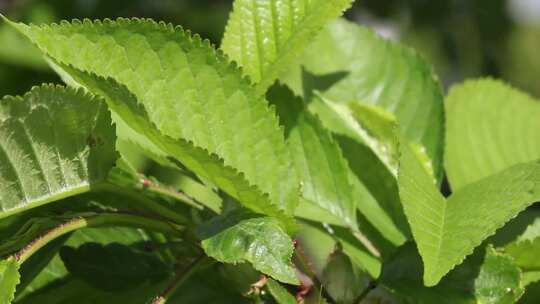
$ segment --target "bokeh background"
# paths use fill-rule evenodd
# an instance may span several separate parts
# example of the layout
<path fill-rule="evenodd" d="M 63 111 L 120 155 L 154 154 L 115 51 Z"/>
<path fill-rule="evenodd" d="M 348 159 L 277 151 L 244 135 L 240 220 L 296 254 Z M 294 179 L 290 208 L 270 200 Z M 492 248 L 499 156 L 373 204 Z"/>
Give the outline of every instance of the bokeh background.
<path fill-rule="evenodd" d="M 414 48 L 428 61 L 434 65 L 436 71 L 446 88 L 466 78 L 489 76 L 503 79 L 515 86 L 528 92 L 536 97 L 540 97 L 540 0 L 359 0 L 345 17 L 371 27 L 387 38 L 401 42 Z M 0 0 L 0 12 L 15 20 L 40 24 L 75 18 L 85 18 L 148 17 L 178 24 L 211 40 L 214 44 L 219 45 L 233 0 Z M 31 86 L 46 82 L 60 82 L 32 46 L 12 30 L 0 24 L 0 95 L 25 93 Z"/>

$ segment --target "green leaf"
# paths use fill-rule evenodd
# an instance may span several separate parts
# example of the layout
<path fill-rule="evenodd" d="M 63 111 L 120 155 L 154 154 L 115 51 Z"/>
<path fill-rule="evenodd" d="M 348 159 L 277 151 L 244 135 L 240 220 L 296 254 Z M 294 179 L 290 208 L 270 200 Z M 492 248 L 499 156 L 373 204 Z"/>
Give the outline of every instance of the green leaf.
<path fill-rule="evenodd" d="M 60 255 L 68 271 L 73 275 L 83 280 L 89 284 L 103 290 L 118 291 L 136 288 L 142 285 L 146 282 L 160 282 L 173 272 L 169 267 L 159 260 L 157 256 L 123 245 L 116 243 L 111 243 L 104 246 L 100 244 L 91 242 L 83 244 L 77 248 L 65 246 L 61 248 Z"/>
<path fill-rule="evenodd" d="M 251 263 L 255 269 L 269 275 L 275 279 L 288 284 L 299 284 L 295 271 L 290 262 L 294 249 L 292 241 L 282 228 L 279 221 L 272 217 L 258 216 L 241 210 L 237 210 L 217 217 L 202 225 L 199 230 L 199 234 L 202 240 L 202 246 L 206 254 L 221 262 L 234 264 L 245 262 Z"/>
<path fill-rule="evenodd" d="M 445 166 L 452 189 L 455 191 L 469 184 L 519 163 L 540 159 L 540 138 L 535 131 L 540 130 L 540 102 L 521 92 L 499 81 L 488 79 L 482 79 L 465 82 L 452 88 L 446 100 L 447 121 L 446 126 L 446 145 Z"/>
<path fill-rule="evenodd" d="M 0 100 L 0 193 L 2 197 L 0 204 L 0 218 L 81 193 L 87 192 L 106 179 L 108 172 L 114 165 L 117 155 L 114 149 L 115 135 L 110 116 L 104 103 L 80 91 L 52 86 L 43 86 L 34 88 L 22 97 L 6 97 Z"/>
<path fill-rule="evenodd" d="M 270 293 L 274 298 L 278 304 L 296 304 L 297 302 L 294 296 L 289 293 L 281 284 L 277 282 L 272 279 L 268 279 L 266 285 Z"/>
<path fill-rule="evenodd" d="M 523 274 L 523 285 L 526 286 L 529 284 L 540 280 L 540 262 L 538 259 L 540 252 L 540 219 L 536 217 L 536 220 L 528 226 L 524 232 L 515 240 L 505 245 L 504 248 L 505 253 L 513 257 L 516 263 L 524 273 Z"/>
<path fill-rule="evenodd" d="M 356 203 L 353 199 L 353 185 L 349 180 L 350 170 L 346 161 L 342 156 L 340 148 L 329 132 L 323 128 L 317 118 L 306 112 L 301 114 L 294 129 L 290 132 L 288 143 L 291 149 L 295 164 L 302 182 L 302 197 L 310 202 L 319 206 L 342 221 L 342 223 L 353 229 L 357 229 L 356 218 Z M 302 211 L 298 210 L 300 217 Z"/>
<path fill-rule="evenodd" d="M 109 107 L 128 124 L 131 129 L 147 139 L 167 154 L 169 159 L 182 167 L 185 166 L 195 173 L 204 180 L 216 185 L 248 208 L 258 213 L 272 215 L 279 219 L 287 222 L 287 230 L 292 229 L 294 225 L 291 218 L 284 216 L 284 212 L 271 202 L 268 196 L 260 191 L 260 189 L 250 184 L 243 175 L 233 168 L 224 164 L 223 160 L 206 150 L 195 146 L 192 142 L 181 139 L 174 139 L 161 133 L 149 119 L 148 115 L 142 106 L 132 94 L 123 86 L 111 79 L 106 79 L 74 69 L 68 66 L 61 66 L 81 84 L 104 97 Z"/>
<path fill-rule="evenodd" d="M 1 61 L 7 64 L 14 64 L 38 70 L 43 70 L 47 68 L 47 65 L 43 58 L 38 50 L 15 30 L 7 25 L 0 25 L 0 43 L 5 46 L 0 49 L 0 61 Z"/>
<path fill-rule="evenodd" d="M 18 303 L 25 304 L 45 303 L 50 304 L 69 304 L 73 303 L 88 304 L 128 303 L 141 304 L 147 304 L 148 300 L 160 292 L 164 288 L 164 284 L 154 285 L 147 284 L 129 290 L 112 292 L 96 288 L 82 280 L 72 276 L 68 276 L 63 279 L 56 282 L 48 288 L 41 290 L 26 297 L 16 302 Z"/>
<path fill-rule="evenodd" d="M 363 194 L 357 193 L 355 199 L 358 203 L 358 208 L 361 214 L 358 219 L 363 218 L 379 231 L 379 233 L 396 247 L 402 245 L 407 239 L 412 237 L 410 231 L 399 197 L 397 180 L 374 153 L 366 146 L 354 140 L 347 137 L 334 134 L 334 138 L 338 140 L 343 153 L 347 160 L 352 171 L 356 177 L 357 183 L 361 183 L 366 189 L 367 195 Z"/>
<path fill-rule="evenodd" d="M 0 260 L 0 304 L 10 304 L 14 297 L 16 287 L 19 282 L 20 276 L 18 271 L 19 267 L 18 263 L 12 258 L 4 260 Z"/>
<path fill-rule="evenodd" d="M 515 303 L 524 292 L 520 283 L 521 272 L 510 257 L 501 253 L 489 246 L 480 248 L 472 255 L 467 258 L 464 263 L 452 271 L 437 285 L 433 287 L 425 287 L 422 283 L 422 262 L 417 250 L 412 243 L 408 243 L 399 249 L 393 258 L 383 265 L 383 272 L 380 280 L 382 284 L 407 303 L 432 304 L 430 303 L 453 304 L 486 303 L 508 304 Z"/>
<path fill-rule="evenodd" d="M 329 24 L 299 58 L 298 62 L 289 69 L 280 79 L 292 88 L 296 94 L 302 94 L 309 99 L 318 90 L 325 99 L 340 104 L 361 104 L 380 108 L 393 115 L 401 127 L 402 135 L 411 142 L 423 148 L 431 161 L 435 177 L 440 181 L 442 177 L 443 129 L 443 100 L 442 89 L 431 68 L 420 56 L 410 49 L 381 38 L 369 29 L 339 18 Z M 345 135 L 358 132 L 354 128 L 348 127 L 344 130 L 339 128 L 321 116 L 324 125 L 328 127 L 334 132 Z"/>
<path fill-rule="evenodd" d="M 349 179 L 351 173 L 348 165 L 342 154 L 338 144 L 315 116 L 304 110 L 303 100 L 293 95 L 291 91 L 285 86 L 274 86 L 268 93 L 268 100 L 276 107 L 279 114 L 281 124 L 285 126 L 287 141 L 295 167 L 301 182 L 301 197 L 308 203 L 313 204 L 337 219 L 338 223 L 357 230 L 356 217 L 356 203 L 353 198 L 353 186 Z M 305 217 L 304 209 L 297 208 L 297 216 Z M 318 217 L 313 220 L 323 220 Z"/>
<path fill-rule="evenodd" d="M 140 244 L 145 241 L 149 240 L 148 234 L 142 230 L 138 229 L 117 227 L 109 228 L 85 228 L 74 232 L 64 244 L 67 246 L 77 247 L 89 242 L 93 242 L 105 245 L 113 242 L 133 246 Z M 19 290 L 17 294 L 17 300 L 22 299 L 35 293 L 38 294 L 42 291 L 52 287 L 66 278 L 69 274 L 59 254 L 55 253 L 54 257 L 38 275 L 31 281 L 29 285 L 22 290 Z M 24 269 L 26 264 L 30 262 L 35 257 L 33 256 L 23 264 L 21 271 L 24 276 Z M 36 254 L 40 255 L 41 250 Z"/>
<path fill-rule="evenodd" d="M 59 25 L 31 26 L 9 22 L 29 38 L 49 57 L 61 65 L 71 65 L 76 69 L 112 78 L 132 92 L 147 112 L 148 116 L 159 132 L 175 140 L 185 140 L 184 145 L 201 148 L 199 152 L 188 153 L 189 157 L 199 154 L 215 154 L 226 164 L 245 176 L 246 180 L 270 196 L 270 200 L 286 213 L 291 214 L 297 203 L 298 182 L 290 163 L 290 158 L 277 117 L 264 99 L 242 75 L 240 70 L 229 63 L 227 58 L 198 36 L 191 36 L 180 28 L 146 19 L 120 19 L 115 20 L 63 22 Z M 63 70 L 72 76 L 71 70 Z M 85 87 L 93 92 L 92 87 Z M 136 132 L 143 135 L 147 132 Z"/>
<path fill-rule="evenodd" d="M 334 252 L 330 258 L 324 270 L 322 278 L 322 284 L 329 294 L 337 303 L 354 304 L 358 296 L 368 287 L 370 278 L 367 274 L 353 264 L 347 256 L 340 252 Z"/>
<path fill-rule="evenodd" d="M 540 200 L 540 162 L 537 161 L 515 165 L 501 172 L 464 187 L 453 193 L 447 200 L 440 194 L 432 179 L 424 169 L 412 150 L 405 144 L 401 144 L 400 149 L 399 191 L 409 223 L 424 263 L 424 281 L 427 286 L 434 286 L 450 270 L 462 262 L 467 255 L 471 254 L 474 248 L 508 221 L 534 202 Z"/>
<path fill-rule="evenodd" d="M 244 71 L 254 82 L 258 83 L 257 91 L 263 94 L 279 75 L 309 44 L 313 37 L 317 35 L 327 22 L 342 15 L 343 11 L 350 7 L 353 0 L 287 0 L 283 1 L 275 0 L 266 1 L 248 0 L 235 0 L 222 43 L 221 47 L 228 56 L 242 66 Z"/>

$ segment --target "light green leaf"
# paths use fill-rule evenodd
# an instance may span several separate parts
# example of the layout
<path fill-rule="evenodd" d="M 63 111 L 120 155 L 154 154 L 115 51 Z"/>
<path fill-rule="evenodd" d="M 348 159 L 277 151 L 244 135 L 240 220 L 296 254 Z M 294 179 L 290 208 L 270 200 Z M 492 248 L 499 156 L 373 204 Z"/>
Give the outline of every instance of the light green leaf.
<path fill-rule="evenodd" d="M 290 157 L 276 116 L 265 100 L 241 74 L 240 70 L 229 63 L 227 58 L 198 36 L 191 36 L 179 28 L 145 19 L 120 19 L 116 20 L 63 22 L 59 25 L 43 26 L 29 26 L 18 23 L 10 23 L 29 38 L 49 57 L 59 65 L 71 65 L 76 69 L 92 73 L 102 77 L 110 77 L 131 91 L 147 112 L 148 116 L 159 132 L 175 140 L 185 140 L 184 145 L 201 148 L 199 152 L 185 153 L 187 158 L 203 152 L 219 156 L 225 165 L 233 168 L 245 176 L 246 180 L 268 194 L 272 202 L 288 214 L 292 213 L 297 203 L 298 182 L 290 163 Z M 67 75 L 74 76 L 67 70 Z"/>
<path fill-rule="evenodd" d="M 200 227 L 199 234 L 202 240 L 202 246 L 206 254 L 224 263 L 235 263 L 250 262 L 256 270 L 269 275 L 275 279 L 288 284 L 298 284 L 298 279 L 290 261 L 294 249 L 292 241 L 283 229 L 278 220 L 271 217 L 260 217 L 241 210 L 237 210 L 217 217 Z"/>
<path fill-rule="evenodd" d="M 517 264 L 522 270 L 527 271 L 540 271 L 540 260 L 537 258 L 540 254 L 540 238 L 537 238 L 533 240 L 528 240 L 518 241 L 508 244 L 505 248 L 505 252 L 514 258 Z"/>
<path fill-rule="evenodd" d="M 19 282 L 20 276 L 18 271 L 19 267 L 18 263 L 12 258 L 4 260 L 0 260 L 0 304 L 10 304 L 14 297 L 16 287 Z"/>
<path fill-rule="evenodd" d="M 358 209 L 373 226 L 380 230 L 383 235 L 394 244 L 399 246 L 404 242 L 408 233 L 408 226 L 399 200 L 396 177 L 397 173 L 398 154 L 397 135 L 398 125 L 393 115 L 377 107 L 358 103 L 342 104 L 328 100 L 319 94 L 315 95 L 310 103 L 310 107 L 334 133 L 334 137 L 338 139 L 344 155 L 347 159 L 353 174 L 350 178 L 355 193 Z M 431 160 L 423 161 L 424 166 L 431 172 Z"/>
<path fill-rule="evenodd" d="M 465 82 L 452 88 L 446 100 L 447 121 L 446 126 L 446 146 L 445 165 L 452 190 L 455 191 L 469 184 L 519 163 L 540 159 L 540 138 L 537 132 L 540 128 L 540 102 L 521 92 L 499 81 L 488 79 L 482 79 Z"/>
<path fill-rule="evenodd" d="M 380 108 L 393 115 L 401 127 L 402 135 L 411 142 L 423 148 L 431 161 L 434 173 L 439 182 L 442 177 L 443 129 L 443 97 L 440 85 L 433 73 L 431 67 L 412 50 L 381 38 L 369 29 L 339 18 L 329 24 L 299 58 L 298 62 L 283 75 L 280 79 L 290 86 L 296 94 L 302 94 L 309 99 L 318 90 L 326 100 L 341 104 L 361 104 Z M 324 125 L 337 133 L 345 135 L 357 132 L 354 128 L 348 131 L 339 128 L 321 116 Z M 317 107 L 314 102 L 312 107 Z"/>
<path fill-rule="evenodd" d="M 449 304 L 469 304 L 474 303 L 507 304 L 515 303 L 523 293 L 523 289 L 521 285 L 521 271 L 515 264 L 510 256 L 501 253 L 489 246 L 478 248 L 475 253 L 467 258 L 464 263 L 452 271 L 437 285 L 433 287 L 425 287 L 422 283 L 422 261 L 416 249 L 412 243 L 408 243 L 399 249 L 393 258 L 383 265 L 383 271 L 380 281 L 387 288 L 407 303 L 430 304 L 434 303 Z"/>
<path fill-rule="evenodd" d="M 283 1 L 277 0 L 262 1 L 254 0 L 235 0 L 222 43 L 221 47 L 228 56 L 242 66 L 246 75 L 250 76 L 253 81 L 258 83 L 257 91 L 263 94 L 279 75 L 309 44 L 313 37 L 317 35 L 327 22 L 342 15 L 343 11 L 350 7 L 353 0 L 287 0 Z"/>
<path fill-rule="evenodd" d="M 115 135 L 109 112 L 104 103 L 80 91 L 52 86 L 43 86 L 34 88 L 22 97 L 6 97 L 0 100 L 0 194 L 2 198 L 0 205 L 0 218 L 4 217 L 71 196 L 86 192 L 106 179 L 109 171 L 114 165 L 117 155 L 114 149 Z"/>
<path fill-rule="evenodd" d="M 39 70 L 43 70 L 47 68 L 47 65 L 40 53 L 37 49 L 15 30 L 4 24 L 5 25 L 0 25 L 0 42 L 4 47 L 0 48 L 0 61 L 1 61 L 7 64 L 14 64 Z"/>
<path fill-rule="evenodd" d="M 327 130 L 323 127 L 318 119 L 305 110 L 303 100 L 297 97 L 285 86 L 275 85 L 268 91 L 267 98 L 276 108 L 280 118 L 280 122 L 285 128 L 285 132 L 288 144 L 294 164 L 301 182 L 301 201 L 300 206 L 296 211 L 297 216 L 317 221 L 331 223 L 357 229 L 356 216 L 356 203 L 353 197 L 353 186 L 349 179 L 351 174 L 347 162 L 343 157 L 338 144 Z"/>
<path fill-rule="evenodd" d="M 72 68 L 68 66 L 63 66 L 77 81 L 98 94 L 104 97 L 109 107 L 128 124 L 131 129 L 145 137 L 160 149 L 168 154 L 170 160 L 188 168 L 203 179 L 219 187 L 248 208 L 258 213 L 272 215 L 281 220 L 287 221 L 288 229 L 293 227 L 292 219 L 284 216 L 284 212 L 271 202 L 268 196 L 249 183 L 241 173 L 225 164 L 220 158 L 204 149 L 194 146 L 192 142 L 181 139 L 174 139 L 161 133 L 149 120 L 146 112 L 136 99 L 125 87 L 110 79 L 105 79 Z"/>
<path fill-rule="evenodd" d="M 296 304 L 297 302 L 294 296 L 289 293 L 281 284 L 272 279 L 268 279 L 266 286 L 267 286 L 270 293 L 274 298 L 278 304 Z"/>
<path fill-rule="evenodd" d="M 342 221 L 342 223 L 353 229 L 357 229 L 356 218 L 356 203 L 353 199 L 353 186 L 349 180 L 350 170 L 347 163 L 343 157 L 340 148 L 329 132 L 323 128 L 318 119 L 307 112 L 303 112 L 300 116 L 295 127 L 290 133 L 288 140 L 299 176 L 302 182 L 302 197 L 310 202 L 319 206 Z"/>
<path fill-rule="evenodd" d="M 515 165 L 501 172 L 464 187 L 453 193 L 447 200 L 440 194 L 429 174 L 425 171 L 412 150 L 407 145 L 401 144 L 400 151 L 399 190 L 402 202 L 414 236 L 424 263 L 424 281 L 427 286 L 432 286 L 438 283 L 445 274 L 457 265 L 461 263 L 466 256 L 472 253 L 473 249 L 507 222 L 534 202 L 540 200 L 540 162 L 537 161 Z"/>

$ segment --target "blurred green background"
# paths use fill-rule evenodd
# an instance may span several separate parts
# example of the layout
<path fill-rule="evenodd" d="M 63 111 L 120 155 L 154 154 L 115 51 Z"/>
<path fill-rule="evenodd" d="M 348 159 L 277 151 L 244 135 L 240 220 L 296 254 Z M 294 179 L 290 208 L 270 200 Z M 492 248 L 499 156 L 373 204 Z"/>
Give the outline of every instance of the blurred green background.
<path fill-rule="evenodd" d="M 414 48 L 433 64 L 437 73 L 446 87 L 467 78 L 485 76 L 500 78 L 540 98 L 540 0 L 359 0 L 346 14 L 347 18 L 371 27 L 387 38 L 401 42 Z M 0 0 L 0 12 L 14 20 L 37 23 L 49 23 L 64 19 L 83 18 L 149 17 L 180 25 L 211 40 L 214 44 L 219 45 L 233 0 L 32 0 Z M 39 54 L 22 38 L 1 23 L 0 28 L 0 95 L 25 93 L 31 86 L 46 82 L 61 82 L 51 71 Z"/>

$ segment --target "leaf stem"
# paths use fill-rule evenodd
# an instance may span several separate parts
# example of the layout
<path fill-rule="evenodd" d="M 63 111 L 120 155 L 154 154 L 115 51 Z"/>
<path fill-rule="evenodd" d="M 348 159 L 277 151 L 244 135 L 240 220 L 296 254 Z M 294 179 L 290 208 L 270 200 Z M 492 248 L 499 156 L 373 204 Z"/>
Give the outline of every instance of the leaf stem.
<path fill-rule="evenodd" d="M 119 186 L 112 183 L 104 183 L 95 188 L 99 191 L 116 193 L 132 200 L 145 210 L 150 211 L 164 218 L 179 224 L 183 224 L 187 225 L 191 223 L 190 219 L 174 210 L 163 205 L 142 195 L 131 189 L 124 187 Z"/>
<path fill-rule="evenodd" d="M 44 234 L 32 241 L 13 255 L 20 265 L 36 252 L 52 241 L 62 236 L 79 229 L 89 227 L 118 226 L 140 228 L 171 234 L 181 235 L 182 226 L 160 220 L 132 214 L 110 213 L 105 213 L 101 214 L 91 214 L 91 215 L 75 217 L 53 228 Z"/>
<path fill-rule="evenodd" d="M 160 295 L 151 300 L 151 304 L 165 304 L 167 301 L 182 284 L 202 265 L 205 261 L 210 259 L 204 254 L 199 257 L 183 270 L 179 272 L 171 282 Z"/>
<path fill-rule="evenodd" d="M 143 188 L 150 192 L 156 193 L 185 203 L 202 211 L 203 207 L 190 197 L 184 193 L 179 191 L 171 187 L 161 185 L 145 177 L 140 177 L 140 183 Z"/>
<path fill-rule="evenodd" d="M 308 260 L 303 254 L 303 251 L 299 243 L 297 241 L 296 246 L 295 255 L 299 263 L 302 264 L 303 268 L 308 271 L 307 275 L 310 277 L 314 284 L 314 286 L 319 286 L 320 290 L 320 292 L 324 297 L 328 303 L 333 304 L 337 303 L 336 302 L 328 293 L 319 279 L 317 275 L 313 269 L 312 270 L 311 264 Z"/>
<path fill-rule="evenodd" d="M 377 282 L 375 281 L 370 281 L 368 285 L 362 292 L 354 301 L 353 303 L 356 304 L 360 304 L 367 296 L 371 291 L 377 287 Z"/>

